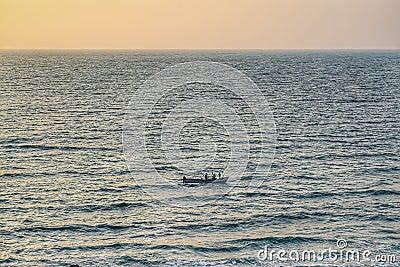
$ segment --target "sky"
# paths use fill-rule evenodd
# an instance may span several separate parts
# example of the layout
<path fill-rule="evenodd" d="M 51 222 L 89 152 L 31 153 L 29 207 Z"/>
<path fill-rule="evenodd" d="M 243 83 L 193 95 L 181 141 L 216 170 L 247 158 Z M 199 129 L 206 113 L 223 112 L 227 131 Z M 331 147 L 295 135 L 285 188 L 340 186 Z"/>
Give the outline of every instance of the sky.
<path fill-rule="evenodd" d="M 400 49 L 400 0 L 0 0 L 0 49 Z"/>

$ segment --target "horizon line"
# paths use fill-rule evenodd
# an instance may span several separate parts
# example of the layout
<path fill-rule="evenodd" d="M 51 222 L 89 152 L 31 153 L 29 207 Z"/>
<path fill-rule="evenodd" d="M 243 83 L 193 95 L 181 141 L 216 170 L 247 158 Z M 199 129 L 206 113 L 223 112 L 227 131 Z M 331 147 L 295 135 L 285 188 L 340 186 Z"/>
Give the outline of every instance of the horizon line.
<path fill-rule="evenodd" d="M 181 51 L 389 51 L 389 50 L 393 51 L 400 50 L 400 48 L 0 48 L 0 51 L 119 51 Z"/>

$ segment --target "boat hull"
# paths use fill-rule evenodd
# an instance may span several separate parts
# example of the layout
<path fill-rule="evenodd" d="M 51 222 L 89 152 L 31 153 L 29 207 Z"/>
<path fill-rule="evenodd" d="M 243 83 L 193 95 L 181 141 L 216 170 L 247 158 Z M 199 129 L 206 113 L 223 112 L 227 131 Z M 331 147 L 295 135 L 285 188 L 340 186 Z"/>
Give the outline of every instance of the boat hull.
<path fill-rule="evenodd" d="M 228 179 L 229 178 L 223 178 L 219 179 L 201 179 L 184 179 L 183 182 L 185 184 L 197 184 L 214 183 L 226 183 Z"/>

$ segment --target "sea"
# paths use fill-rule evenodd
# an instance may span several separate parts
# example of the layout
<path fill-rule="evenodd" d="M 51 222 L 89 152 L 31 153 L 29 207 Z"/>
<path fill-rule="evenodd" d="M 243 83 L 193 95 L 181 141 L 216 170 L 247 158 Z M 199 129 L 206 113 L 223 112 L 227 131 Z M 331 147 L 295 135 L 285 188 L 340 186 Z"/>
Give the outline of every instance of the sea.
<path fill-rule="evenodd" d="M 136 50 L 57 50 L 23 51 L 1 50 L 0 55 L 0 266 L 319 266 L 400 266 L 400 50 L 371 50 L 198 50 L 166 51 Z M 226 183 L 208 183 L 189 186 L 182 184 L 182 176 L 202 178 L 206 172 L 212 179 L 212 172 L 229 178 Z M 225 69 L 233 73 L 248 85 L 231 89 L 225 84 L 212 84 L 207 77 L 222 77 Z M 169 81 L 189 80 L 192 82 L 168 89 Z M 186 69 L 178 73 L 170 72 L 182 67 Z"/>

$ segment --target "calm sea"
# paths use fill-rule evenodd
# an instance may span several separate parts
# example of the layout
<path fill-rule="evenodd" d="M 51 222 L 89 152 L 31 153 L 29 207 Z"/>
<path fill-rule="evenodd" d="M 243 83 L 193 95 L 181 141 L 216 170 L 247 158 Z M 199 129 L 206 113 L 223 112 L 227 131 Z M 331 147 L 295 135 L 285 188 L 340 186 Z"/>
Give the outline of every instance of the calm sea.
<path fill-rule="evenodd" d="M 400 135 L 400 51 L 122 51 L 2 51 L 0 55 L 0 266 L 128 266 L 327 266 L 400 266 Z M 230 191 L 224 190 L 232 184 L 187 187 L 178 185 L 183 170 L 164 162 L 156 168 L 158 172 L 168 177 L 175 189 L 209 193 L 192 198 L 182 195 L 177 203 L 199 203 L 190 207 L 170 204 L 171 195 L 151 196 L 135 178 L 142 175 L 143 169 L 139 166 L 128 168 L 125 159 L 122 134 L 127 110 L 136 89 L 154 74 L 175 64 L 199 60 L 222 63 L 235 68 L 253 80 L 267 99 L 276 129 L 275 154 L 270 170 L 262 177 L 263 183 L 251 188 L 239 185 Z M 396 255 L 397 262 L 354 261 L 347 263 L 325 259 L 319 262 L 262 260 L 261 249 L 310 250 L 339 249 L 338 245 L 346 249 L 371 252 L 371 257 Z M 217 121 L 204 119 L 191 121 L 183 132 L 185 138 L 180 139 L 182 152 L 195 158 L 201 157 L 201 151 L 215 139 L 220 153 L 214 170 L 222 170 L 229 147 L 223 127 Z M 157 147 L 149 137 L 146 142 L 153 156 L 157 157 Z M 238 100 L 224 93 L 224 101 L 233 103 Z M 209 187 L 215 188 L 215 194 L 207 192 Z M 208 90 L 197 91 L 197 97 Z M 168 95 L 167 100 L 180 95 Z M 140 154 L 131 157 L 144 157 Z"/>

